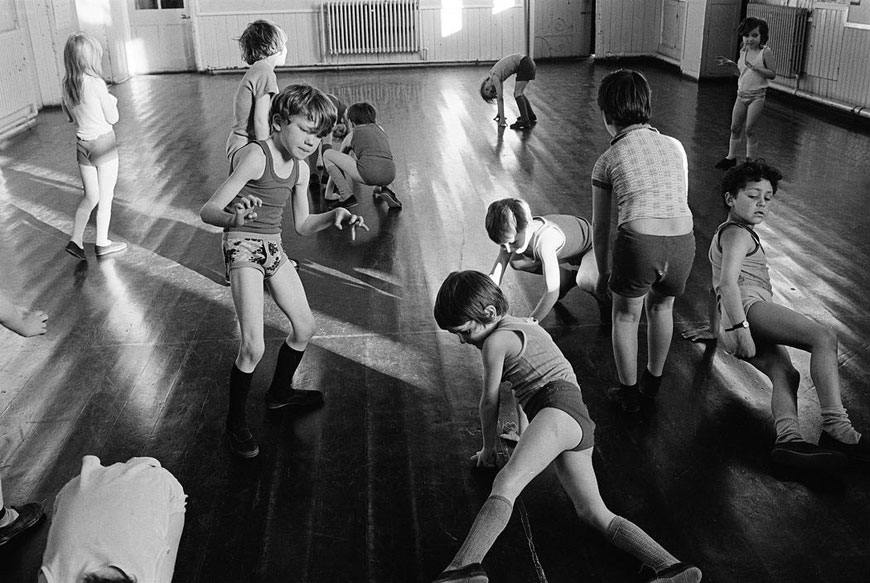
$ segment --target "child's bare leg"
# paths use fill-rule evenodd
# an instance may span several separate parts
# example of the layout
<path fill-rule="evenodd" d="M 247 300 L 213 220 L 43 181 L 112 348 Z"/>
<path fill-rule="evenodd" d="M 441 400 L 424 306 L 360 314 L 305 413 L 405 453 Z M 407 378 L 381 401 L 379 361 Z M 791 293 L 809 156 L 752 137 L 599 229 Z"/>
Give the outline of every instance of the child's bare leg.
<path fill-rule="evenodd" d="M 678 567 L 679 561 L 636 525 L 610 511 L 602 500 L 592 461 L 593 448 L 580 451 L 564 451 L 555 461 L 555 466 L 559 480 L 571 499 L 575 509 L 580 518 L 607 537 L 609 541 L 622 550 L 630 554 L 662 576 L 661 580 L 677 582 L 695 582 L 701 580 L 701 572 L 697 568 L 686 565 Z"/>
<path fill-rule="evenodd" d="M 794 367 L 785 346 L 760 342 L 756 346 L 756 355 L 748 361 L 769 378 L 772 384 L 771 410 L 773 415 L 777 444 L 796 441 L 804 441 L 799 429 L 797 399 L 797 395 L 800 379 L 800 374 Z"/>
<path fill-rule="evenodd" d="M 658 377 L 662 375 L 664 365 L 668 355 L 673 333 L 673 312 L 674 296 L 663 296 L 652 290 L 647 295 L 645 305 L 647 319 L 648 353 L 648 361 L 647 368 L 652 375 Z"/>
<path fill-rule="evenodd" d="M 230 378 L 230 392 L 227 428 L 232 431 L 240 430 L 247 427 L 245 413 L 246 403 L 254 370 L 264 354 L 263 323 L 263 273 L 251 267 L 234 268 L 230 273 L 230 285 L 236 312 L 239 321 L 241 341 L 238 354 Z"/>
<path fill-rule="evenodd" d="M 352 186 L 348 179 L 361 183 L 365 183 L 358 171 L 357 163 L 355 159 L 349 155 L 333 150 L 328 150 L 323 153 L 324 164 L 329 174 L 332 182 L 333 180 L 340 193 L 342 201 L 353 194 Z"/>
<path fill-rule="evenodd" d="M 83 236 L 91 213 L 98 203 L 100 198 L 99 176 L 95 166 L 79 165 L 80 173 L 82 180 L 84 190 L 83 197 L 78 206 L 75 214 L 72 233 L 70 240 L 80 247 L 83 247 Z"/>
<path fill-rule="evenodd" d="M 268 409 L 276 409 L 291 405 L 299 407 L 320 406 L 323 402 L 322 392 L 311 390 L 302 391 L 293 388 L 293 378 L 308 345 L 316 330 L 315 321 L 307 300 L 305 292 L 297 272 L 288 260 L 266 281 L 274 301 L 289 319 L 291 326 L 290 333 L 280 347 L 272 382 L 266 397 Z"/>
<path fill-rule="evenodd" d="M 614 305 L 612 343 L 617 371 L 620 383 L 624 385 L 635 385 L 637 381 L 638 326 L 644 302 L 644 296 L 635 298 L 627 297 L 614 293 L 613 298 Z"/>
<path fill-rule="evenodd" d="M 783 306 L 770 302 L 757 302 L 751 309 L 747 317 L 754 335 L 758 336 L 762 341 L 789 346 L 810 352 L 810 374 L 818 395 L 821 408 L 823 430 L 844 443 L 855 444 L 860 438 L 860 434 L 854 430 L 842 404 L 837 356 L 838 340 L 835 331 Z"/>
<path fill-rule="evenodd" d="M 746 145 L 746 157 L 749 159 L 755 159 L 757 152 L 757 147 L 758 141 L 755 131 L 755 127 L 760 117 L 764 107 L 764 99 L 752 101 L 747 109 L 745 125 Z"/>
<path fill-rule="evenodd" d="M 597 262 L 594 253 L 589 251 L 582 257 L 581 262 L 576 274 L 576 284 L 582 290 L 594 294 L 598 279 L 598 273 Z"/>
<path fill-rule="evenodd" d="M 447 569 L 456 569 L 481 561 L 509 520 L 515 499 L 528 483 L 549 465 L 560 453 L 577 445 L 582 438 L 582 429 L 572 417 L 563 411 L 546 407 L 537 414 L 523 433 L 507 464 L 496 476 L 490 496 L 484 504 L 461 547 Z"/>
<path fill-rule="evenodd" d="M 738 155 L 741 140 L 747 113 L 747 107 L 739 97 L 735 101 L 732 112 L 732 119 L 730 129 L 729 150 L 727 158 L 732 159 L 736 159 Z"/>
<path fill-rule="evenodd" d="M 99 201 L 97 206 L 96 223 L 96 245 L 104 246 L 111 243 L 108 237 L 109 226 L 111 217 L 112 203 L 118 175 L 119 161 L 115 158 L 97 167 L 97 171 L 99 184 Z"/>

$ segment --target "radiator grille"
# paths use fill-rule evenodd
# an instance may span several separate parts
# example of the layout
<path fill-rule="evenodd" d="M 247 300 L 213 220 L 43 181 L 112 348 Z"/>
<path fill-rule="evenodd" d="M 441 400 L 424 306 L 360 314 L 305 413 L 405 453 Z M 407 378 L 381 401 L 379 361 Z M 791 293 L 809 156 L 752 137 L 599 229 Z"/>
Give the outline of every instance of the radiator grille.
<path fill-rule="evenodd" d="M 322 5 L 322 13 L 324 17 L 324 41 L 330 55 L 394 53 L 417 52 L 421 48 L 419 2 L 414 0 L 345 0 L 337 2 L 328 2 Z"/>
<path fill-rule="evenodd" d="M 762 18 L 769 24 L 769 37 L 768 44 L 773 52 L 775 69 L 778 75 L 785 77 L 795 77 L 801 74 L 805 49 L 808 17 L 809 11 L 805 8 L 801 8 L 767 4 L 749 3 L 747 7 L 747 16 Z"/>

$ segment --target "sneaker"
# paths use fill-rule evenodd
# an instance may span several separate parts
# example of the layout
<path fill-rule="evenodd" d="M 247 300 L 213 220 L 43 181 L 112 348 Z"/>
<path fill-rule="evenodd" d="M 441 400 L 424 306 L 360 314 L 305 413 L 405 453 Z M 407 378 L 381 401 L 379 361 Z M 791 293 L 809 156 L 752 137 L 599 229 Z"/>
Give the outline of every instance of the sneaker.
<path fill-rule="evenodd" d="M 771 453 L 771 459 L 775 464 L 805 471 L 828 471 L 844 469 L 848 458 L 843 453 L 830 449 L 823 448 L 805 441 L 791 441 L 775 445 Z"/>
<path fill-rule="evenodd" d="M 489 581 L 485 571 L 480 563 L 472 563 L 463 567 L 442 572 L 438 578 L 433 581 L 433 583 L 488 583 Z"/>
<path fill-rule="evenodd" d="M 280 395 L 276 395 L 270 390 L 266 392 L 265 400 L 267 409 L 274 410 L 290 406 L 299 408 L 318 407 L 324 405 L 323 392 L 312 390 L 297 390 L 291 388 L 286 394 Z"/>
<path fill-rule="evenodd" d="M 387 187 L 380 187 L 373 192 L 373 198 L 386 202 L 389 208 L 393 208 L 402 209 L 402 203 L 398 199 L 395 193 Z"/>
<path fill-rule="evenodd" d="M 357 206 L 358 202 L 355 195 L 350 195 L 347 199 L 341 200 L 336 200 L 328 204 L 328 209 L 333 210 L 339 208 L 351 208 Z"/>
<path fill-rule="evenodd" d="M 81 261 L 86 259 L 84 248 L 78 245 L 72 241 L 69 241 L 64 250 Z"/>
<path fill-rule="evenodd" d="M 715 164 L 715 168 L 725 170 L 729 169 L 733 167 L 737 164 L 737 158 L 729 158 L 725 157 L 719 161 Z"/>
<path fill-rule="evenodd" d="M 531 129 L 531 125 L 529 121 L 520 119 L 517 120 L 517 121 L 509 126 L 510 129 L 515 130 L 526 130 Z"/>
<path fill-rule="evenodd" d="M 695 566 L 680 562 L 678 562 L 657 573 L 654 577 L 648 580 L 647 583 L 662 583 L 679 581 L 681 583 L 696 583 L 701 581 L 702 577 L 701 571 Z"/>
<path fill-rule="evenodd" d="M 870 439 L 868 439 L 867 434 L 862 434 L 858 444 L 848 444 L 838 440 L 825 431 L 823 431 L 819 439 L 819 447 L 839 452 L 845 454 L 850 461 L 854 461 L 866 463 L 870 463 Z"/>
<path fill-rule="evenodd" d="M 632 414 L 640 411 L 640 400 L 637 386 L 631 387 L 627 389 L 621 386 L 609 387 L 606 392 L 607 399 L 613 403 L 618 404 L 623 412 Z"/>
<path fill-rule="evenodd" d="M 127 244 L 123 242 L 112 242 L 107 245 L 96 245 L 95 247 L 96 257 L 102 257 L 111 254 L 117 253 L 123 251 L 127 248 Z"/>
<path fill-rule="evenodd" d="M 247 427 L 233 430 L 229 429 L 226 430 L 227 442 L 231 450 L 237 455 L 243 458 L 248 459 L 256 457 L 259 453 L 259 449 L 257 444 L 251 433 Z"/>
<path fill-rule="evenodd" d="M 26 531 L 37 524 L 45 514 L 41 503 L 29 503 L 24 505 L 11 507 L 19 514 L 15 521 L 8 525 L 0 528 L 0 546 L 4 545 L 18 535 Z"/>

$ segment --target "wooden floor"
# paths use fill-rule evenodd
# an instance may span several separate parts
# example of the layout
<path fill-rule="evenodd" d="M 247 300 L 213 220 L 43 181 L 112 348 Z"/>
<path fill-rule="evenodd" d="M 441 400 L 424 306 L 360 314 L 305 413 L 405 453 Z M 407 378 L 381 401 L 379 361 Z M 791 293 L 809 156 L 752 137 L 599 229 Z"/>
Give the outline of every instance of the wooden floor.
<path fill-rule="evenodd" d="M 299 385 L 325 391 L 326 407 L 304 415 L 266 413 L 261 400 L 288 325 L 273 303 L 266 306 L 267 354 L 255 375 L 249 414 L 262 449 L 258 459 L 235 460 L 221 443 L 229 370 L 237 348 L 237 328 L 229 289 L 223 283 L 218 231 L 201 223 L 197 211 L 227 174 L 223 147 L 238 75 L 139 76 L 113 89 L 120 102 L 121 171 L 111 231 L 131 248 L 104 260 L 78 263 L 64 251 L 81 188 L 74 156 L 74 132 L 59 110 L 43 110 L 35 127 L 0 149 L 0 289 L 23 304 L 50 312 L 48 335 L 28 340 L 0 330 L 0 472 L 8 503 L 41 500 L 49 507 L 61 486 L 78 472 L 82 455 L 96 454 L 107 464 L 140 455 L 155 456 L 182 482 L 189 497 L 175 580 L 183 583 L 264 582 L 429 582 L 458 549 L 493 477 L 470 470 L 468 459 L 480 443 L 476 406 L 482 372 L 478 352 L 438 329 L 431 315 L 434 296 L 445 275 L 455 269 L 489 269 L 497 251 L 482 227 L 488 203 L 508 195 L 526 198 L 537 214 L 560 212 L 591 216 L 590 171 L 609 141 L 595 103 L 597 83 L 615 65 L 578 61 L 541 64 L 528 92 L 541 122 L 530 133 L 496 132 L 493 107 L 480 100 L 477 87 L 487 67 L 470 67 L 278 74 L 280 85 L 304 79 L 348 101 L 372 101 L 393 145 L 399 173 L 394 188 L 406 206 L 398 214 L 364 197 L 357 209 L 373 227 L 354 241 L 338 230 L 300 239 L 287 222 L 285 248 L 301 262 L 300 272 L 320 327 L 296 377 Z M 575 291 L 543 322 L 575 367 L 597 429 L 595 463 L 603 495 L 610 508 L 641 525 L 680 558 L 699 565 L 710 582 L 864 582 L 870 569 L 870 471 L 814 479 L 776 473 L 768 460 L 773 437 L 768 384 L 745 364 L 675 337 L 658 406 L 641 424 L 628 424 L 604 401 L 604 390 L 616 379 L 608 331 L 598 326 L 595 302 Z M 870 432 L 870 324 L 868 127 L 808 104 L 772 95 L 760 123 L 761 154 L 781 168 L 785 177 L 769 221 L 760 228 L 779 301 L 833 326 L 839 332 L 844 401 L 856 426 Z M 484 563 L 495 583 L 638 582 L 637 565 L 579 522 L 552 473 L 545 473 L 522 494 L 510 524 Z M 724 217 L 713 163 L 725 154 L 734 83 L 696 84 L 659 65 L 634 63 L 648 74 L 654 93 L 653 125 L 684 142 L 690 162 L 690 196 L 699 251 L 686 294 L 675 303 L 677 332 L 703 322 L 710 271 L 705 256 L 712 232 Z M 0 582 L 34 582 L 49 526 L 45 521 L 35 533 L 1 550 Z M 804 354 L 794 354 L 801 373 L 801 428 L 810 440 L 820 433 L 818 405 Z M 514 314 L 528 315 L 542 287 L 538 277 L 513 272 L 504 283 Z"/>

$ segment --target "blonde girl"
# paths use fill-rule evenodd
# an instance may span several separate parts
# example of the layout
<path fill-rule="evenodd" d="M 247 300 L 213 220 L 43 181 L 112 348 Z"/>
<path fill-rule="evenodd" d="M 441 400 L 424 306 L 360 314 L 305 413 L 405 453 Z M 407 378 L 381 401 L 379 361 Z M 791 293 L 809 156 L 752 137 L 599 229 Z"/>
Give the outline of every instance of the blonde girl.
<path fill-rule="evenodd" d="M 769 27 L 765 20 L 753 17 L 747 17 L 739 24 L 737 32 L 743 38 L 737 63 L 722 56 L 717 57 L 717 65 L 732 65 L 738 68 L 738 90 L 732 113 L 728 154 L 714 166 L 720 169 L 727 169 L 736 165 L 739 146 L 745 129 L 747 159 L 755 159 L 757 154 L 757 138 L 755 134 L 755 127 L 764 107 L 767 87 L 770 81 L 776 77 L 771 49 L 766 46 L 769 35 Z"/>
<path fill-rule="evenodd" d="M 116 98 L 109 93 L 105 82 L 101 77 L 102 47 L 94 37 L 84 32 L 78 32 L 71 35 L 67 41 L 64 50 L 65 74 L 62 91 L 62 107 L 69 120 L 76 124 L 77 158 L 84 189 L 84 196 L 76 211 L 70 240 L 65 250 L 80 260 L 84 260 L 83 235 L 91 213 L 97 207 L 96 228 L 96 256 L 100 257 L 122 251 L 127 247 L 126 243 L 111 241 L 108 237 L 112 201 L 118 174 L 118 162 L 117 145 L 113 126 L 119 119 Z"/>

